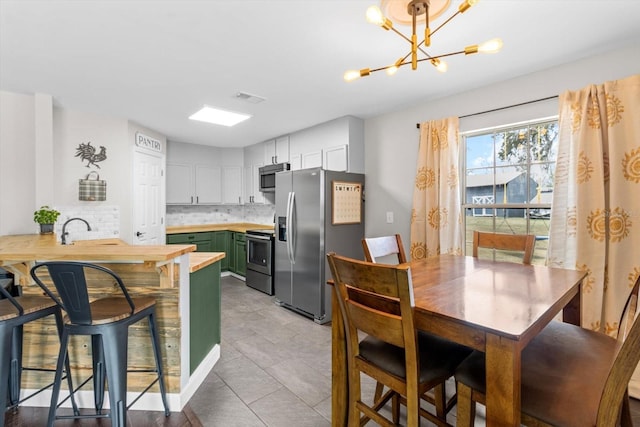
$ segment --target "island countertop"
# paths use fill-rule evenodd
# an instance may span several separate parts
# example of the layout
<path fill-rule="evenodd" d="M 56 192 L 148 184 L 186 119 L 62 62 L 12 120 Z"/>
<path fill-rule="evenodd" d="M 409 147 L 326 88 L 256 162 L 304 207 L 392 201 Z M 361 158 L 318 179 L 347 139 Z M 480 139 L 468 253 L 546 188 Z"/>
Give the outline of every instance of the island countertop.
<path fill-rule="evenodd" d="M 196 245 L 146 245 L 142 246 L 130 245 L 62 245 L 57 242 L 55 234 L 42 235 L 38 234 L 30 234 L 26 235 L 0 236 L 0 266 L 10 263 L 17 262 L 52 260 L 85 260 L 158 262 L 169 261 L 184 254 L 195 251 Z"/>

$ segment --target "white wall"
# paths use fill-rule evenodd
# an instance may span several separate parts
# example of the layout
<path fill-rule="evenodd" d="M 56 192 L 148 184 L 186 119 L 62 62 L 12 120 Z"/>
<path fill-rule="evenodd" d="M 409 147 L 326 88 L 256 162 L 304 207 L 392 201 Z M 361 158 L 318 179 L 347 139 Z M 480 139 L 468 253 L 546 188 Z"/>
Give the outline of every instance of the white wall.
<path fill-rule="evenodd" d="M 35 203 L 35 100 L 35 96 L 0 91 L 0 235 L 33 233 L 37 231 L 37 226 L 33 221 L 33 214 Z"/>
<path fill-rule="evenodd" d="M 597 84 L 626 77 L 640 72 L 640 46 L 631 46 L 561 66 L 445 98 L 429 101 L 404 110 L 366 120 L 365 129 L 366 219 L 365 235 L 370 236 L 386 235 L 400 232 L 408 250 L 410 239 L 410 221 L 419 135 L 416 123 L 452 116 L 461 116 L 512 105 L 559 94 L 567 90 L 577 90 L 589 84 Z M 461 132 L 558 114 L 558 100 L 547 101 L 471 117 L 459 120 Z M 386 224 L 387 211 L 394 211 L 394 224 Z"/>

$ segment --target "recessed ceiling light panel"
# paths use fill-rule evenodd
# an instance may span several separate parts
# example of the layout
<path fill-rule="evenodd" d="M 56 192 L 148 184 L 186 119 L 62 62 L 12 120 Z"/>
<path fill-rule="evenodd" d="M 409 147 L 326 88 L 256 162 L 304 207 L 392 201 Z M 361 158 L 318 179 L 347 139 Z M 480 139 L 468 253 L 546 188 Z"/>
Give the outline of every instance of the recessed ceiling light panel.
<path fill-rule="evenodd" d="M 223 110 L 214 107 L 204 106 L 203 108 L 189 117 L 189 119 L 194 120 L 230 127 L 235 125 L 250 118 L 251 115 Z"/>

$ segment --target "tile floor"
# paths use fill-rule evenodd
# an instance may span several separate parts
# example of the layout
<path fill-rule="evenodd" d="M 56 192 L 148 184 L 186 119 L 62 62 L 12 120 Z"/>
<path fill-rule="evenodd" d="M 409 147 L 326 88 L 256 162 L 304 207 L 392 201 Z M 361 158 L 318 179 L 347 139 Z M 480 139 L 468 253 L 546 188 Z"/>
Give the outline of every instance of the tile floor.
<path fill-rule="evenodd" d="M 331 408 L 331 325 L 319 325 L 300 315 L 274 304 L 274 298 L 247 287 L 244 282 L 231 277 L 223 277 L 222 282 L 222 335 L 221 358 L 189 403 L 192 409 L 204 426 L 226 426 L 313 427 L 330 426 Z M 363 394 L 372 397 L 376 383 L 367 380 L 363 387 Z M 485 424 L 480 413 L 476 425 L 481 427 Z M 450 414 L 450 423 L 455 424 L 455 408 Z M 423 419 L 421 426 L 434 425 Z M 376 424 L 370 421 L 369 426 Z"/>

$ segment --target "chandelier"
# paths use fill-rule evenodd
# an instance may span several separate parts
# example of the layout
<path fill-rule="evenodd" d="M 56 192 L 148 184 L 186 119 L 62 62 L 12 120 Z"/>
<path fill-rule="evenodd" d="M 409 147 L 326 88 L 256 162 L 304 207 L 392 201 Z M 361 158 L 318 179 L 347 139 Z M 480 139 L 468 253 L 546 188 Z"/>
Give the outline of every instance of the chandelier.
<path fill-rule="evenodd" d="M 439 0 L 412 0 L 407 3 L 406 8 L 412 27 L 412 33 L 410 38 L 406 36 L 393 27 L 393 22 L 384 15 L 378 6 L 370 6 L 366 13 L 367 21 L 380 26 L 386 30 L 391 30 L 407 41 L 411 45 L 410 50 L 405 56 L 401 57 L 393 64 L 373 69 L 368 68 L 347 71 L 344 75 L 345 81 L 350 81 L 367 76 L 374 72 L 385 70 L 389 76 L 395 74 L 400 67 L 411 64 L 412 70 L 416 70 L 419 62 L 428 61 L 439 71 L 444 73 L 447 69 L 447 65 L 442 58 L 461 54 L 467 55 L 478 53 L 494 53 L 499 51 L 503 45 L 500 38 L 493 39 L 479 45 L 470 45 L 459 51 L 436 55 L 431 55 L 423 49 L 431 46 L 431 37 L 439 30 L 456 16 L 463 13 L 479 0 L 464 0 L 459 6 L 457 11 L 434 30 L 429 29 L 429 17 L 435 17 L 442 13 L 449 4 L 448 0 L 435 12 L 429 10 L 430 5 Z M 418 43 L 416 28 L 418 21 L 425 19 L 424 39 Z M 395 1 L 397 7 L 397 0 L 383 0 L 383 4 L 391 4 Z M 419 52 L 425 56 L 419 58 Z"/>

